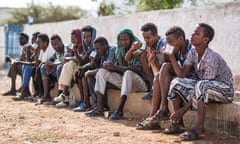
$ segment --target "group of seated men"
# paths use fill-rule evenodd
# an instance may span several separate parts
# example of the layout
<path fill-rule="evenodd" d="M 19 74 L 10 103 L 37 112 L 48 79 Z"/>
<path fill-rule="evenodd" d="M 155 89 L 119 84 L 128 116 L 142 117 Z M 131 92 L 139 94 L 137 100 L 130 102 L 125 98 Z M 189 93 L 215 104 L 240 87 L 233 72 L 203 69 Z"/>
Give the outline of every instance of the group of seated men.
<path fill-rule="evenodd" d="M 184 31 L 181 27 L 177 26 L 170 27 L 165 34 L 165 38 L 158 35 L 157 25 L 150 23 L 146 23 L 141 27 L 142 35 L 144 40 L 142 43 L 133 32 L 127 28 L 120 30 L 117 36 L 117 46 L 111 46 L 105 37 L 96 37 L 96 30 L 93 26 L 87 25 L 80 29 L 74 29 L 71 33 L 71 44 L 64 45 L 59 35 L 54 35 L 49 39 L 47 34 L 37 32 L 33 34 L 31 44 L 29 42 L 29 36 L 21 32 L 19 40 L 21 48 L 21 55 L 19 59 L 12 62 L 8 75 L 11 79 L 11 90 L 2 95 L 16 95 L 17 90 L 15 86 L 16 74 L 22 75 L 22 82 L 20 90 L 20 95 L 15 96 L 13 100 L 36 99 L 43 103 L 46 102 L 56 105 L 58 107 L 74 106 L 70 104 L 70 88 L 76 83 L 79 89 L 81 100 L 77 102 L 77 106 L 72 110 L 76 112 L 85 112 L 86 116 L 103 116 L 104 111 L 109 109 L 107 101 L 107 88 L 116 88 L 121 91 L 120 98 L 120 102 L 117 109 L 110 115 L 109 120 L 117 120 L 122 118 L 127 98 L 131 92 L 149 92 L 143 99 L 152 99 L 152 105 L 149 117 L 137 124 L 136 129 L 141 130 L 152 130 L 161 128 L 160 121 L 169 119 L 170 123 L 169 127 L 165 128 L 163 132 L 167 134 L 179 134 L 183 140 L 193 140 L 204 136 L 204 122 L 206 107 L 209 101 L 214 101 L 224 103 L 232 102 L 234 92 L 232 80 L 232 72 L 223 58 L 209 47 L 209 44 L 212 40 L 214 36 L 214 29 L 209 25 L 205 23 L 199 23 L 191 35 L 190 40 L 186 39 Z M 197 110 L 197 122 L 195 127 L 186 131 L 183 120 L 183 116 L 189 109 L 193 109 Z M 58 85 L 58 95 L 52 98 L 49 93 L 53 80 L 57 81 Z M 32 76 L 35 94 L 32 95 L 29 89 L 29 82 Z M 168 101 L 171 101 L 173 105 L 173 110 L 170 114 L 168 107 Z M 90 95 L 92 99 L 92 107 L 89 99 Z"/>

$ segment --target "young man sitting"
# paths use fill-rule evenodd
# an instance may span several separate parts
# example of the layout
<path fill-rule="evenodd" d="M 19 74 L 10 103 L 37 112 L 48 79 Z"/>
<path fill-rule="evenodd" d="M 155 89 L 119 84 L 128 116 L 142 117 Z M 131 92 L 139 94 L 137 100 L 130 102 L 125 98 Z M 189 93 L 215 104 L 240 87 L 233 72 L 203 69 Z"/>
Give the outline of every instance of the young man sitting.
<path fill-rule="evenodd" d="M 197 26 L 191 37 L 191 42 L 194 47 L 189 52 L 182 68 L 178 65 L 174 55 L 168 54 L 170 59 L 174 70 L 179 77 L 175 78 L 171 83 L 168 96 L 168 99 L 173 102 L 174 112 L 171 114 L 170 119 L 171 123 L 169 127 L 164 130 L 164 133 L 169 134 L 174 134 L 179 133 L 184 130 L 184 127 L 182 118 L 189 108 L 194 107 L 197 111 L 197 121 L 196 125 L 193 129 L 189 130 L 179 136 L 184 140 L 195 140 L 204 135 L 204 121 L 206 110 L 207 103 L 210 101 L 225 103 L 231 102 L 234 94 L 232 79 L 232 73 L 230 69 L 225 61 L 220 55 L 209 48 L 209 44 L 214 36 L 214 29 L 210 25 L 203 23 L 197 24 Z M 199 78 L 199 80 L 187 79 L 186 76 L 192 67 L 193 67 Z"/>
<path fill-rule="evenodd" d="M 177 26 L 172 27 L 166 31 L 166 39 L 168 44 L 164 49 L 162 52 L 164 57 L 163 59 L 163 63 L 159 71 L 155 77 L 153 83 L 153 91 L 152 106 L 150 114 L 148 118 L 147 118 L 143 121 L 137 124 L 137 125 L 136 129 L 141 130 L 148 130 L 159 129 L 160 127 L 160 122 L 161 120 L 165 120 L 169 118 L 169 114 L 167 97 L 170 84 L 172 79 L 176 77 L 177 76 L 175 72 L 169 59 L 165 53 L 169 53 L 170 52 L 174 54 L 175 58 L 180 66 L 182 67 L 186 58 L 188 52 L 191 48 L 192 46 L 189 41 L 185 39 L 185 34 L 182 28 Z M 194 73 L 196 77 L 196 74 L 192 71 L 187 75 L 193 79 Z"/>

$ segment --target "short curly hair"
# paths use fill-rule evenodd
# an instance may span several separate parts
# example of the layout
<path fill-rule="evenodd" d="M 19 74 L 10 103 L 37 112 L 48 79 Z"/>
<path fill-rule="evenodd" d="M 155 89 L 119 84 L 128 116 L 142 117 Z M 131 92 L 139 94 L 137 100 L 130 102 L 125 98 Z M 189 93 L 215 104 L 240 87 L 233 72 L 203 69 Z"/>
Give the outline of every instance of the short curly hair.
<path fill-rule="evenodd" d="M 141 31 L 145 32 L 150 31 L 151 31 L 152 34 L 158 34 L 157 26 L 155 24 L 151 23 L 147 23 L 145 24 L 141 27 Z"/>
<path fill-rule="evenodd" d="M 166 31 L 165 36 L 171 35 L 172 34 L 176 36 L 178 38 L 182 36 L 185 40 L 185 33 L 183 29 L 181 27 L 177 26 L 174 26 L 170 28 Z"/>
<path fill-rule="evenodd" d="M 212 41 L 213 38 L 215 33 L 213 28 L 211 28 L 213 27 L 208 24 L 204 23 L 199 23 L 198 26 L 203 28 L 204 30 L 204 37 L 210 38 L 209 39 L 208 43 Z"/>

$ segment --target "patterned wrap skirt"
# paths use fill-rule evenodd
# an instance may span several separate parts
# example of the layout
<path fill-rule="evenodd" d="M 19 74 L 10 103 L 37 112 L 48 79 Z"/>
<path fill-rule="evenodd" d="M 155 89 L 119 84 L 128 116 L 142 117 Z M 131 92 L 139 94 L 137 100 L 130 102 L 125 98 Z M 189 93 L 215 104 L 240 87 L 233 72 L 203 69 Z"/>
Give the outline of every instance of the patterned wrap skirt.
<path fill-rule="evenodd" d="M 206 106 L 208 102 L 231 103 L 233 99 L 234 91 L 232 80 L 222 82 L 210 80 L 196 80 L 185 78 L 176 78 L 171 81 L 171 82 L 168 95 L 168 100 L 173 100 L 176 98 L 176 94 L 179 95 L 183 103 L 183 105 L 187 103 L 191 100 L 192 100 L 192 107 L 197 110 L 197 104 L 199 100 L 203 100 Z"/>

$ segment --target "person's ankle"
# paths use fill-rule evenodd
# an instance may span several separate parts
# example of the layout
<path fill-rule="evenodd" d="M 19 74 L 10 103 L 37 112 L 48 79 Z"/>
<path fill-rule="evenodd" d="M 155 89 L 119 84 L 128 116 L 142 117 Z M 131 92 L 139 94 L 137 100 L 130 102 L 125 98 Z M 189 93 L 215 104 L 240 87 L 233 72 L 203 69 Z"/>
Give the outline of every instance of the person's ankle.
<path fill-rule="evenodd" d="M 116 110 L 116 114 L 117 113 L 121 115 L 123 114 L 123 111 L 121 110 Z"/>
<path fill-rule="evenodd" d="M 195 129 L 198 133 L 199 134 L 205 133 L 204 132 L 204 128 L 196 126 Z"/>
<path fill-rule="evenodd" d="M 10 92 L 17 92 L 17 90 L 15 89 L 10 89 Z"/>

